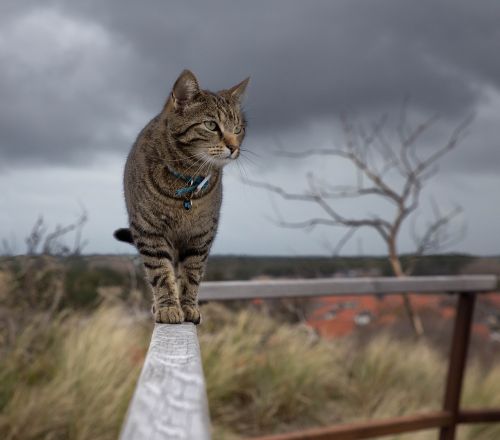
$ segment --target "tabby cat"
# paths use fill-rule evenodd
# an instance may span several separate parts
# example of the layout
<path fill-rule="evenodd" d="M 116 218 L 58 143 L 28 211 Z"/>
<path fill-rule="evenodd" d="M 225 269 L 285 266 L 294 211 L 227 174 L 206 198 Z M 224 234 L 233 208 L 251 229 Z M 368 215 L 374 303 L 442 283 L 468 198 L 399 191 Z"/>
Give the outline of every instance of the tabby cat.
<path fill-rule="evenodd" d="M 180 323 L 184 321 L 199 323 L 201 318 L 197 298 L 198 287 L 203 276 L 207 258 L 217 230 L 222 197 L 222 167 L 238 158 L 245 133 L 246 122 L 240 106 L 240 101 L 248 83 L 249 77 L 232 88 L 215 93 L 200 89 L 196 76 L 188 70 L 184 70 L 175 82 L 171 93 L 161 112 L 149 122 L 139 135 L 127 159 L 124 175 L 125 198 L 129 220 L 129 228 L 115 231 L 116 239 L 134 244 L 142 257 L 146 275 L 153 292 L 153 314 L 157 323 Z"/>

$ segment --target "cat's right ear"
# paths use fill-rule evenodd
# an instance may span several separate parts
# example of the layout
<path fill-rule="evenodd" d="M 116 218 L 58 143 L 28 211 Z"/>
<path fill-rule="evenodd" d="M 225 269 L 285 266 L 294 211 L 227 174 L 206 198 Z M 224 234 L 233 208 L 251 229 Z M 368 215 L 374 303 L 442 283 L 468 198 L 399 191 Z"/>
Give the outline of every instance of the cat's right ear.
<path fill-rule="evenodd" d="M 195 76 L 191 71 L 186 69 L 180 75 L 177 79 L 174 85 L 170 96 L 166 106 L 167 108 L 176 110 L 184 106 L 194 98 L 194 97 L 200 90 L 198 82 Z"/>

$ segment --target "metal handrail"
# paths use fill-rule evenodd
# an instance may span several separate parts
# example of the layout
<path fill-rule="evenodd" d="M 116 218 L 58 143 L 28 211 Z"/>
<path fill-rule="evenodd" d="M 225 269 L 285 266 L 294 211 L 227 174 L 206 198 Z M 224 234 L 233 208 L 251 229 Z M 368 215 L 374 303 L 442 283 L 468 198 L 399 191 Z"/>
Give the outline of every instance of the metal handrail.
<path fill-rule="evenodd" d="M 326 278 L 316 279 L 214 282 L 203 282 L 200 289 L 200 300 L 236 300 L 258 298 L 280 298 L 349 295 L 393 294 L 407 292 L 422 294 L 459 294 L 453 334 L 443 409 L 435 412 L 391 419 L 345 424 L 293 433 L 262 437 L 258 440 L 339 440 L 362 439 L 432 428 L 440 428 L 439 440 L 454 440 L 457 425 L 463 423 L 500 422 L 500 409 L 461 410 L 460 399 L 476 294 L 492 291 L 497 285 L 497 277 L 488 275 L 468 276 L 384 278 Z M 172 325 L 166 324 L 156 324 L 150 346 L 119 440 L 210 440 L 210 424 L 200 352 L 195 327 L 191 324 Z"/>

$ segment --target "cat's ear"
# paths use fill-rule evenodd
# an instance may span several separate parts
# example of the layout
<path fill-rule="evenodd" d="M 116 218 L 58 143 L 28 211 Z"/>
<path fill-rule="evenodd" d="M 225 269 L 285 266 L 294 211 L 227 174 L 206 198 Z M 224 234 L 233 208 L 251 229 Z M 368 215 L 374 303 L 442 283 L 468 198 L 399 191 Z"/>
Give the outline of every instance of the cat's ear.
<path fill-rule="evenodd" d="M 244 95 L 245 91 L 251 77 L 247 77 L 246 79 L 234 86 L 229 89 L 228 90 L 229 94 L 233 97 L 239 100 Z"/>
<path fill-rule="evenodd" d="M 193 98 L 200 90 L 198 82 L 195 76 L 191 71 L 186 69 L 180 75 L 176 81 L 173 87 L 171 97 L 172 103 L 176 109 L 177 108 L 184 105 L 193 99 Z"/>

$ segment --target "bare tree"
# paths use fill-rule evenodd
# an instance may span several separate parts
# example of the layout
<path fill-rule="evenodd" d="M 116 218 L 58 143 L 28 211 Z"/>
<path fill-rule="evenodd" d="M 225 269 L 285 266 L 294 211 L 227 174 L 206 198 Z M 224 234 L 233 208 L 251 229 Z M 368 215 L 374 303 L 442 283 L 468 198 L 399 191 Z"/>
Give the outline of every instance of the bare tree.
<path fill-rule="evenodd" d="M 303 192 L 291 192 L 278 185 L 247 179 L 243 179 L 246 183 L 277 194 L 285 200 L 310 202 L 318 206 L 324 215 L 295 222 L 279 220 L 278 225 L 290 228 L 310 229 L 320 225 L 346 227 L 347 231 L 337 244 L 333 253 L 338 254 L 342 248 L 360 228 L 367 227 L 376 231 L 386 245 L 391 269 L 396 277 L 408 276 L 414 271 L 416 259 L 426 253 L 437 251 L 455 242 L 458 235 L 450 232 L 450 223 L 461 213 L 461 208 L 457 207 L 443 214 L 434 203 L 434 219 L 428 223 L 422 232 L 418 232 L 414 223 L 413 234 L 417 249 L 408 264 L 404 268 L 397 245 L 403 222 L 418 210 L 423 185 L 438 172 L 437 162 L 457 146 L 472 118 L 467 118 L 454 129 L 444 143 L 424 158 L 419 156 L 417 145 L 421 138 L 438 119 L 434 116 L 412 128 L 408 127 L 405 107 L 402 112 L 396 132 L 396 142 L 387 135 L 387 116 L 382 117 L 367 128 L 363 126 L 354 126 L 345 118 L 341 119 L 345 143 L 342 147 L 336 147 L 293 152 L 281 150 L 277 152 L 280 156 L 299 159 L 313 156 L 336 157 L 350 162 L 356 171 L 356 183 L 352 185 L 334 185 L 310 172 L 307 176 L 308 188 Z M 335 200 L 365 196 L 376 196 L 390 202 L 395 208 L 393 215 L 382 216 L 371 214 L 358 218 L 352 218 L 340 213 L 333 205 Z M 416 335 L 423 336 L 423 326 L 413 308 L 408 294 L 404 294 L 404 304 Z"/>
<path fill-rule="evenodd" d="M 43 217 L 39 216 L 34 225 L 30 233 L 26 239 L 26 244 L 27 248 L 26 253 L 28 255 L 32 255 L 36 254 L 38 247 L 43 239 L 46 231 L 46 226 L 45 228 Z"/>
<path fill-rule="evenodd" d="M 80 255 L 87 242 L 86 240 L 82 240 L 82 230 L 88 220 L 87 210 L 83 209 L 81 213 L 75 222 L 67 225 L 57 225 L 52 232 L 48 232 L 43 217 L 39 216 L 25 241 L 27 246 L 26 255 L 36 255 L 41 247 L 40 252 L 45 255 L 70 256 Z M 72 232 L 76 232 L 73 246 L 71 247 L 64 243 L 63 238 Z"/>
<path fill-rule="evenodd" d="M 0 283 L 0 337 L 12 344 L 19 333 L 28 321 L 32 324 L 34 320 L 41 325 L 50 321 L 59 309 L 65 298 L 65 268 L 61 257 L 81 255 L 82 250 L 86 243 L 82 238 L 81 232 L 88 219 L 86 211 L 82 208 L 80 215 L 73 223 L 63 226 L 56 226 L 51 232 L 47 226 L 42 216 L 38 217 L 26 239 L 26 255 L 14 256 L 14 247 L 4 240 L 3 249 L 5 256 L 0 259 L 0 276 L 4 276 L 4 282 Z M 72 245 L 67 245 L 65 240 L 70 238 L 72 232 L 76 233 Z"/>

